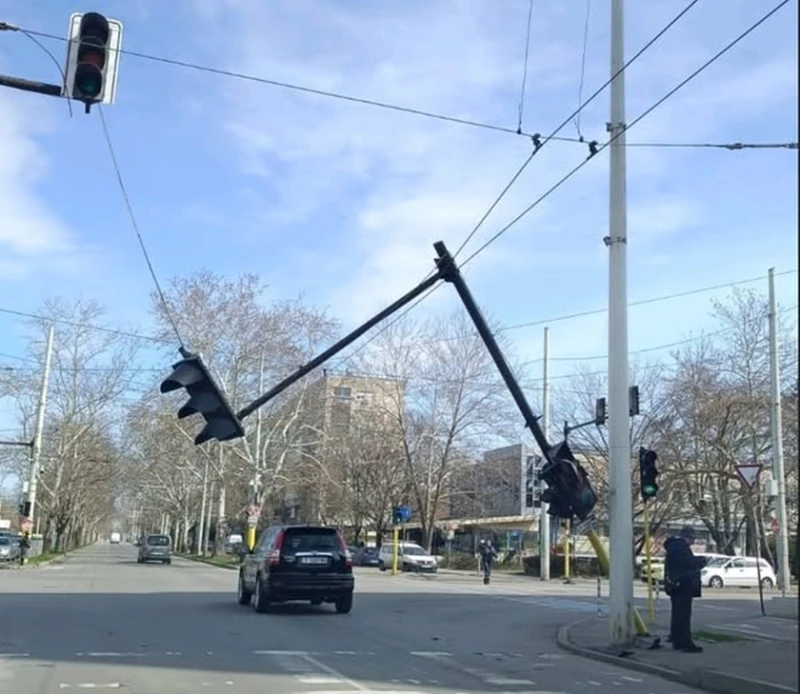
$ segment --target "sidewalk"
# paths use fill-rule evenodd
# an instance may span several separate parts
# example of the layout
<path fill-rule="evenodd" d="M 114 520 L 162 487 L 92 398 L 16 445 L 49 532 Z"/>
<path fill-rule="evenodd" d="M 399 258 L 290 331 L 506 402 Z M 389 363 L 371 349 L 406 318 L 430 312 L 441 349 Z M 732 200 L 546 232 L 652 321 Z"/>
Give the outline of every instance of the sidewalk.
<path fill-rule="evenodd" d="M 666 641 L 669 619 L 669 610 L 663 610 L 656 615 L 657 625 L 650 630 L 654 637 L 660 637 L 662 647 L 650 650 L 653 638 L 642 638 L 632 650 L 621 655 L 609 648 L 609 627 L 607 619 L 592 618 L 573 623 L 561 628 L 558 635 L 558 646 L 578 655 L 658 676 L 721 694 L 785 694 L 798 692 L 798 644 L 796 632 L 787 632 L 787 638 L 755 638 L 725 630 L 723 625 L 711 626 L 706 618 L 694 620 L 693 627 L 697 643 L 705 648 L 703 654 L 688 654 L 674 651 Z"/>

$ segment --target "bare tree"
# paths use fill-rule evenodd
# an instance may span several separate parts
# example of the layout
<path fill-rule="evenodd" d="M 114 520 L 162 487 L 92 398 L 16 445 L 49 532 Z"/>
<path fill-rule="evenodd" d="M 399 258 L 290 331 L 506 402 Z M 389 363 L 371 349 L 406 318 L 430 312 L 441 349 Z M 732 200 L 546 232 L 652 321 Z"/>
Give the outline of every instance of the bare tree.
<path fill-rule="evenodd" d="M 686 517 L 679 490 L 673 486 L 672 462 L 665 439 L 669 434 L 669 415 L 663 387 L 665 369 L 658 365 L 633 364 L 630 371 L 630 383 L 638 385 L 640 397 L 640 415 L 630 419 L 630 441 L 634 460 L 640 446 L 656 450 L 659 454 L 660 486 L 657 498 L 650 502 L 650 535 L 655 537 L 666 523 Z M 588 473 L 599 499 L 595 513 L 600 520 L 607 520 L 610 497 L 608 468 L 609 464 L 608 443 L 604 424 L 577 429 L 569 434 L 569 443 Z M 562 419 L 572 425 L 590 420 L 594 417 L 596 400 L 607 395 L 607 376 L 587 369 L 579 369 L 575 376 L 555 391 L 555 409 Z M 634 552 L 637 556 L 643 550 L 645 541 L 642 520 L 643 509 L 637 463 L 631 460 L 634 519 L 638 524 L 639 531 L 634 538 Z"/>
<path fill-rule="evenodd" d="M 482 341 L 468 317 L 460 309 L 445 320 L 434 320 L 422 325 L 410 322 L 399 323 L 384 332 L 378 340 L 378 349 L 363 365 L 366 370 L 399 378 L 393 411 L 403 445 L 404 461 L 412 504 L 419 517 L 425 544 L 431 547 L 436 520 L 447 514 L 447 504 L 455 472 L 470 461 L 470 453 L 481 447 L 483 441 L 495 439 L 505 430 L 511 417 L 510 398 Z"/>
<path fill-rule="evenodd" d="M 264 285 L 256 275 L 246 274 L 230 281 L 208 271 L 201 271 L 188 278 L 178 278 L 172 281 L 165 298 L 171 317 L 157 295 L 153 295 L 153 313 L 157 321 L 159 338 L 169 340 L 172 336 L 171 316 L 192 350 L 201 352 L 235 408 L 240 407 L 253 397 L 264 384 L 273 384 L 301 364 L 338 330 L 337 324 L 324 313 L 305 306 L 300 299 L 264 306 L 263 301 Z M 278 414 L 296 395 L 296 389 L 286 393 L 256 415 L 256 426 L 249 426 L 247 439 L 228 445 L 211 445 L 214 451 L 212 464 L 217 490 L 217 515 L 224 525 L 228 517 L 227 504 L 229 497 L 241 499 L 241 491 L 229 488 L 232 482 L 242 486 L 242 477 L 252 479 L 265 472 L 279 474 L 276 465 L 281 466 L 281 455 L 274 450 L 286 429 L 286 422 Z M 224 531 L 216 534 L 217 552 L 222 550 Z"/>
<path fill-rule="evenodd" d="M 77 541 L 113 512 L 117 454 L 114 435 L 120 418 L 122 397 L 130 388 L 136 369 L 136 342 L 120 333 L 98 331 L 91 325 L 102 320 L 104 309 L 94 301 L 51 299 L 36 312 L 44 318 L 32 322 L 27 351 L 32 363 L 42 364 L 46 330 L 50 323 L 58 323 L 52 357 L 45 432 L 41 457 L 40 492 L 37 501 L 41 517 L 45 518 L 44 532 L 47 546 L 62 549 Z M 22 436 L 26 440 L 33 438 L 32 422 L 39 396 L 41 367 L 19 374 L 12 383 L 11 394 L 17 405 Z M 26 465 L 20 460 L 23 469 L 18 470 L 21 479 L 27 479 Z"/>

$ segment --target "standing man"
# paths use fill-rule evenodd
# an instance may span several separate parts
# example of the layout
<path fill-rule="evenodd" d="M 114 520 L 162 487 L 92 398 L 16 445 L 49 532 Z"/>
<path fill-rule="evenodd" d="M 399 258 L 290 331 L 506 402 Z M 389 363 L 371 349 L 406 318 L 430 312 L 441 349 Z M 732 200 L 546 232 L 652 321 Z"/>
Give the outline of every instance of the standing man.
<path fill-rule="evenodd" d="M 481 566 L 483 573 L 483 584 L 488 585 L 490 581 L 491 571 L 493 562 L 497 554 L 490 540 L 480 540 L 479 551 L 481 562 Z"/>
<path fill-rule="evenodd" d="M 700 571 L 705 565 L 707 559 L 694 556 L 691 547 L 695 539 L 694 529 L 688 525 L 683 527 L 678 536 L 669 537 L 664 543 L 665 553 L 665 589 L 671 600 L 670 638 L 674 649 L 689 653 L 699 653 L 704 650 L 694 643 L 691 630 L 692 601 L 696 597 L 701 597 L 701 586 Z"/>

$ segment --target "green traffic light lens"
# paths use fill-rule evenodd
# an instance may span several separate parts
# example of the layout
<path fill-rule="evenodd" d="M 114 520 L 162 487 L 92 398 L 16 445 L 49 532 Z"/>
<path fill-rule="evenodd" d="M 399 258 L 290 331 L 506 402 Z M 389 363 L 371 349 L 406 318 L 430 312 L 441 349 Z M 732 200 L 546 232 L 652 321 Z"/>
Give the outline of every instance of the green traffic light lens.
<path fill-rule="evenodd" d="M 644 493 L 648 495 L 654 495 L 658 489 L 654 486 L 650 485 L 647 485 L 643 487 L 643 489 Z"/>
<path fill-rule="evenodd" d="M 103 87 L 103 76 L 102 72 L 96 65 L 90 64 L 82 64 L 77 67 L 75 74 L 73 96 L 76 98 L 81 98 L 96 99 L 102 93 Z"/>

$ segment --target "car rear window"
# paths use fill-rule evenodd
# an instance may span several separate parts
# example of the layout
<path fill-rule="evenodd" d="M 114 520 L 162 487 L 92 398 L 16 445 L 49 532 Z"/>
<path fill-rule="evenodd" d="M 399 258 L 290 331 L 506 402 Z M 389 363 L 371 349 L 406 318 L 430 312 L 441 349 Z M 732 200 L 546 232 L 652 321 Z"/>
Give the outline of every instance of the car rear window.
<path fill-rule="evenodd" d="M 6 537 L 0 537 L 0 546 L 7 546 L 11 544 L 10 538 Z"/>
<path fill-rule="evenodd" d="M 147 537 L 147 544 L 151 546 L 169 546 L 170 542 L 169 536 L 163 535 L 152 535 Z"/>
<path fill-rule="evenodd" d="M 339 551 L 341 547 L 339 539 L 335 530 L 322 528 L 291 528 L 286 530 L 281 548 L 283 553 L 290 554 L 313 551 L 324 552 Z"/>

